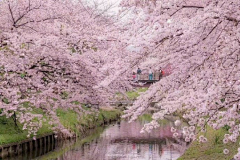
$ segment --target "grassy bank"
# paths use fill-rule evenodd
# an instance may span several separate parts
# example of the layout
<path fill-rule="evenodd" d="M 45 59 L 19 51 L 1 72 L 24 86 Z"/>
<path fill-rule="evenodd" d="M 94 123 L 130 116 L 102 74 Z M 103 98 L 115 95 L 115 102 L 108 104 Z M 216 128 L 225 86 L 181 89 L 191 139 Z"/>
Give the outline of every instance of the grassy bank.
<path fill-rule="evenodd" d="M 27 130 L 22 130 L 23 126 L 21 123 L 17 122 L 17 125 L 15 125 L 14 120 L 11 118 L 6 118 L 6 116 L 0 116 L 0 145 L 8 144 L 13 143 L 20 142 L 24 140 L 28 139 L 27 136 L 28 133 Z M 39 130 L 37 134 L 38 134 L 38 137 L 43 136 L 41 135 L 51 134 L 53 130 L 49 129 L 50 125 L 49 126 L 48 122 L 43 122 L 43 124 L 41 128 Z M 34 108 L 33 113 L 38 114 L 43 114 L 43 111 L 40 109 L 35 109 Z M 33 137 L 32 135 L 31 138 Z"/>
<path fill-rule="evenodd" d="M 73 142 L 64 141 L 64 145 L 63 145 L 60 147 L 55 149 L 54 152 L 49 152 L 38 158 L 39 160 L 43 160 L 56 159 L 61 156 L 65 153 L 75 148 L 77 149 L 84 145 L 84 144 L 92 142 L 95 139 L 99 138 L 101 134 L 102 133 L 103 133 L 105 127 L 101 126 L 102 127 L 98 127 L 92 130 L 90 130 L 89 136 L 84 137 L 84 138 L 79 139 L 75 139 L 78 140 Z"/>
<path fill-rule="evenodd" d="M 129 100 L 136 100 L 138 96 L 139 98 L 140 94 L 148 90 L 148 88 L 143 87 L 141 88 L 137 88 L 131 91 L 128 91 L 125 93 L 126 95 Z M 121 93 L 117 92 L 115 96 L 115 99 L 121 101 L 121 100 L 125 100 L 126 97 Z"/>
<path fill-rule="evenodd" d="M 121 114 L 121 112 L 117 110 L 104 110 L 100 109 L 99 114 L 95 113 L 89 114 L 84 114 L 80 117 L 76 112 L 72 110 L 68 110 L 58 109 L 57 114 L 60 120 L 61 124 L 65 127 L 70 131 L 78 136 L 81 136 L 88 129 L 103 125 L 105 123 L 106 123 L 110 122 L 119 118 Z M 17 127 L 15 124 L 12 118 L 6 118 L 5 116 L 1 116 L 3 117 L 0 117 L 0 145 L 2 145 L 19 142 L 23 141 L 27 139 L 27 134 L 28 134 L 26 130 L 22 131 L 23 125 L 19 123 L 17 123 Z M 40 137 L 47 134 L 51 134 L 52 132 L 48 123 L 49 122 L 43 122 L 43 126 L 39 130 L 36 137 Z M 43 112 L 39 109 L 37 109 L 33 112 L 40 114 Z"/>
<path fill-rule="evenodd" d="M 225 135 L 230 127 L 226 126 L 225 127 L 218 130 L 215 130 L 208 126 L 207 130 L 205 133 L 201 132 L 197 136 L 203 135 L 209 140 L 205 143 L 200 143 L 196 141 L 192 142 L 189 146 L 189 147 L 186 151 L 178 160 L 231 160 L 236 153 L 237 153 L 237 151 L 240 146 L 240 139 L 235 143 L 233 143 L 223 144 L 224 133 Z M 153 119 L 151 117 L 152 115 L 150 114 L 145 114 L 139 117 L 140 121 L 145 121 L 149 122 Z M 162 126 L 170 122 L 169 121 L 165 119 L 158 122 Z M 226 155 L 222 152 L 225 148 L 229 150 L 229 154 Z"/>
<path fill-rule="evenodd" d="M 108 123 L 115 120 L 119 119 L 121 114 L 121 111 L 113 109 L 111 110 L 100 109 L 99 112 L 100 113 L 82 114 L 84 115 L 80 116 L 75 112 L 71 110 L 66 111 L 61 109 L 58 109 L 57 112 L 57 116 L 58 114 L 61 124 L 62 124 L 69 130 L 75 133 L 77 134 L 75 135 L 81 136 L 86 130 L 90 129 L 103 125 L 104 123 Z"/>
<path fill-rule="evenodd" d="M 139 88 L 134 91 L 130 91 L 126 92 L 126 94 L 130 100 L 135 100 L 139 95 L 140 97 L 141 92 L 143 92 L 147 91 L 148 88 L 146 88 L 142 87 L 144 88 Z"/>
<path fill-rule="evenodd" d="M 94 140 L 99 138 L 100 136 L 103 132 L 105 128 L 104 126 L 99 126 L 101 127 L 97 127 L 92 130 L 87 131 L 87 136 L 83 138 L 77 139 L 76 139 L 77 141 L 72 142 L 74 143 L 69 143 L 66 141 L 63 146 L 54 150 L 54 152 L 51 152 L 47 153 L 41 157 L 39 157 L 39 160 L 44 160 L 55 159 L 58 157 L 62 156 L 62 155 L 70 150 L 73 150 L 73 148 L 79 149 L 81 147 L 85 144 L 90 143 Z M 150 122 L 152 119 L 150 114 L 145 114 L 139 117 L 140 122 L 141 121 L 145 121 Z M 104 116 L 108 116 L 111 120 L 111 116 L 113 116 L 113 114 L 109 114 L 109 113 L 104 111 Z"/>
<path fill-rule="evenodd" d="M 205 143 L 200 143 L 196 141 L 190 144 L 189 148 L 186 151 L 178 160 L 224 160 L 231 160 L 236 153 L 237 153 L 237 149 L 239 146 L 239 139 L 237 143 L 233 143 L 223 144 L 223 141 L 224 135 L 227 131 L 226 129 L 214 130 L 212 128 L 208 127 L 207 132 L 204 134 L 198 134 L 200 135 L 204 135 L 209 140 Z M 226 148 L 230 151 L 228 155 L 224 155 L 223 153 L 223 149 L 224 149 Z"/>

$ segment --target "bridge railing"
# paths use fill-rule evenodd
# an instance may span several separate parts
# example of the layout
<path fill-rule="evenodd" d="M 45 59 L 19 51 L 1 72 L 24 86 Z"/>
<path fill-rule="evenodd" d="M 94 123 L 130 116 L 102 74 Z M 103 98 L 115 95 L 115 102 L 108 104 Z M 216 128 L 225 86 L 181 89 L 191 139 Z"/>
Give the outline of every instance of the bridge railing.
<path fill-rule="evenodd" d="M 133 103 L 133 101 L 109 101 L 108 103 L 111 105 L 115 106 L 122 105 L 132 105 Z"/>
<path fill-rule="evenodd" d="M 149 80 L 149 74 L 148 74 L 144 73 L 146 74 L 141 74 L 139 75 L 139 79 L 137 80 Z M 153 74 L 153 80 L 159 80 L 159 74 L 161 73 L 156 72 L 154 73 Z"/>

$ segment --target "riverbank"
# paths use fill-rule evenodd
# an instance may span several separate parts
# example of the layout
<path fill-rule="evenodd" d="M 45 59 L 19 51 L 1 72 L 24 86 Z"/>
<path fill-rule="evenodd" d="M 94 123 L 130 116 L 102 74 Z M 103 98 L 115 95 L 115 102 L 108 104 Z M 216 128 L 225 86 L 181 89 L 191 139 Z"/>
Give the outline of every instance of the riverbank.
<path fill-rule="evenodd" d="M 203 135 L 209 140 L 205 143 L 200 143 L 196 141 L 192 142 L 189 147 L 186 151 L 178 160 L 196 160 L 194 159 L 203 160 L 231 160 L 236 153 L 237 153 L 237 148 L 238 150 L 240 140 L 238 138 L 238 142 L 237 143 L 233 143 L 223 144 L 223 142 L 224 134 L 227 133 L 227 127 L 217 130 L 211 129 L 213 128 L 208 127 L 206 132 L 204 134 L 200 134 L 198 135 Z M 223 151 L 225 148 L 229 150 L 229 154 L 225 155 L 223 152 Z"/>
<path fill-rule="evenodd" d="M 127 97 L 127 99 L 133 101 L 137 99 L 137 97 L 139 97 L 141 93 L 145 92 L 149 89 L 145 87 L 141 87 L 143 88 L 136 88 L 133 90 L 131 90 L 126 92 L 124 96 L 122 93 L 117 92 L 115 96 L 115 100 L 117 101 L 121 101 L 126 100 L 126 95 Z"/>
<path fill-rule="evenodd" d="M 75 140 L 74 141 L 70 140 L 61 141 L 59 142 L 54 150 L 55 151 L 51 151 L 45 154 L 40 157 L 38 157 L 39 160 L 43 160 L 56 159 L 59 157 L 63 156 L 64 154 L 74 148 L 78 148 L 86 144 L 88 144 L 95 140 L 96 139 L 98 139 L 103 132 L 105 128 L 105 126 L 100 126 L 98 127 L 97 127 L 88 131 L 87 134 L 90 134 L 85 137 L 81 138 L 78 138 Z"/>
<path fill-rule="evenodd" d="M 94 112 L 89 114 L 84 114 L 80 116 L 78 113 L 72 110 L 57 109 L 57 111 L 56 111 L 62 125 L 66 128 L 72 133 L 76 136 L 79 136 L 84 135 L 85 131 L 115 120 L 119 119 L 121 114 L 121 111 L 113 109 L 110 110 L 102 109 L 99 110 L 99 113 Z M 2 116 L 1 118 L 0 116 L 0 146 L 4 146 L 9 145 L 16 143 L 20 143 L 24 141 L 32 139 L 33 135 L 29 138 L 27 138 L 27 136 L 28 132 L 26 130 L 22 130 L 23 126 L 23 125 L 18 122 L 16 126 L 13 120 L 13 119 Z M 48 135 L 53 134 L 53 132 L 50 127 L 47 120 L 45 123 L 44 121 L 42 126 L 37 133 L 37 138 L 39 137 L 43 137 L 44 135 Z M 35 114 L 43 114 L 43 111 L 40 109 L 34 109 Z"/>
<path fill-rule="evenodd" d="M 81 116 L 73 110 L 67 109 L 69 110 L 59 108 L 55 111 L 62 125 L 71 132 L 74 136 L 79 137 L 85 134 L 86 130 L 92 129 L 115 120 L 120 119 L 122 112 L 118 110 L 105 108 L 100 109 L 98 113 L 97 112 L 91 112 L 90 108 L 82 106 L 85 111 L 92 113 L 84 114 L 84 112 Z M 27 137 L 28 133 L 27 130 L 22 130 L 23 126 L 20 122 L 16 122 L 16 124 L 12 118 L 7 118 L 4 116 L 0 116 L 0 147 L 23 142 L 29 141 L 33 139 L 33 134 L 29 138 Z M 54 133 L 51 129 L 51 125 L 49 125 L 49 120 L 42 122 L 42 127 L 38 130 L 36 138 L 44 137 L 46 135 L 50 135 Z M 147 88 L 141 88 L 135 91 L 130 91 L 126 93 L 130 99 L 135 100 L 139 96 L 141 92 L 147 91 Z M 31 107 L 28 103 L 24 103 L 23 106 L 32 108 L 32 113 L 37 114 L 42 114 L 44 118 L 48 119 L 42 109 L 38 108 Z M 78 101 L 73 103 L 77 105 L 81 105 Z"/>
<path fill-rule="evenodd" d="M 233 159 L 233 157 L 237 152 L 237 151 L 240 146 L 240 138 L 236 143 L 232 143 L 230 142 L 227 144 L 223 144 L 224 135 L 228 132 L 229 127 L 227 126 L 224 127 L 218 130 L 215 130 L 208 126 L 207 131 L 204 133 L 200 132 L 197 136 L 203 135 L 209 140 L 205 143 L 200 143 L 197 141 L 192 142 L 189 146 L 189 147 L 185 152 L 178 160 L 225 160 L 229 160 Z M 152 121 L 151 114 L 146 114 L 138 118 L 143 119 L 149 121 L 150 123 L 151 119 Z M 223 152 L 224 148 L 229 150 L 229 154 L 225 155 Z M 164 120 L 158 122 L 162 125 L 166 123 L 164 118 Z M 178 116 L 182 114 L 177 114 L 177 116 Z M 173 122 L 176 121 L 172 119 Z"/>
<path fill-rule="evenodd" d="M 169 159 L 173 153 L 177 157 L 183 154 L 178 150 L 173 148 L 172 147 L 170 151 L 168 144 L 177 143 L 171 136 L 170 127 L 174 124 L 168 121 L 165 125 L 162 125 L 153 132 L 144 134 L 139 134 L 142 127 L 152 118 L 147 115 L 143 115 L 137 120 L 131 123 L 129 123 L 125 120 L 114 122 L 109 125 L 98 127 L 88 132 L 88 136 L 84 138 L 77 138 L 72 141 L 72 140 L 59 141 L 53 150 L 49 152 L 42 154 L 38 154 L 37 159 L 42 160 L 53 159 L 74 160 L 79 159 L 80 156 L 82 160 L 97 159 L 117 159 L 146 159 L 146 155 L 152 156 L 156 159 Z"/>

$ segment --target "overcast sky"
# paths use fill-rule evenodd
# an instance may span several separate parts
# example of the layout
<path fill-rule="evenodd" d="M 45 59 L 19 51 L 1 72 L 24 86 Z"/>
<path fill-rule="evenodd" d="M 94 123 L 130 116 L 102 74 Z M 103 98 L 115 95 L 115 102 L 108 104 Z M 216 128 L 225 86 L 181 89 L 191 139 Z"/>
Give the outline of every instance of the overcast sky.
<path fill-rule="evenodd" d="M 98 4 L 99 6 L 97 7 L 101 10 L 104 10 L 108 8 L 109 8 L 110 5 L 111 7 L 112 8 L 108 10 L 108 13 L 111 14 L 117 14 L 119 9 L 120 9 L 119 6 L 119 4 L 121 0 L 83 0 L 86 2 L 91 5 L 93 5 Z"/>

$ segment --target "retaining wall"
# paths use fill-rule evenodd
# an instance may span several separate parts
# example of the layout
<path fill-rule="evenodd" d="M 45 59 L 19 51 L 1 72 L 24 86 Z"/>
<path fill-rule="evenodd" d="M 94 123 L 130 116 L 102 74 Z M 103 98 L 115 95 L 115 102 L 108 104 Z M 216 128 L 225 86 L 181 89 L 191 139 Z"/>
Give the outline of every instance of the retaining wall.
<path fill-rule="evenodd" d="M 18 156 L 17 160 L 18 159 L 32 159 L 42 155 L 50 151 L 54 150 L 56 141 L 53 134 L 49 134 L 38 138 L 36 140 L 30 139 L 24 141 L 19 143 L 16 143 L 5 145 L 0 146 L 0 159 L 4 159 L 8 160 L 12 159 L 16 159 L 16 156 Z"/>

